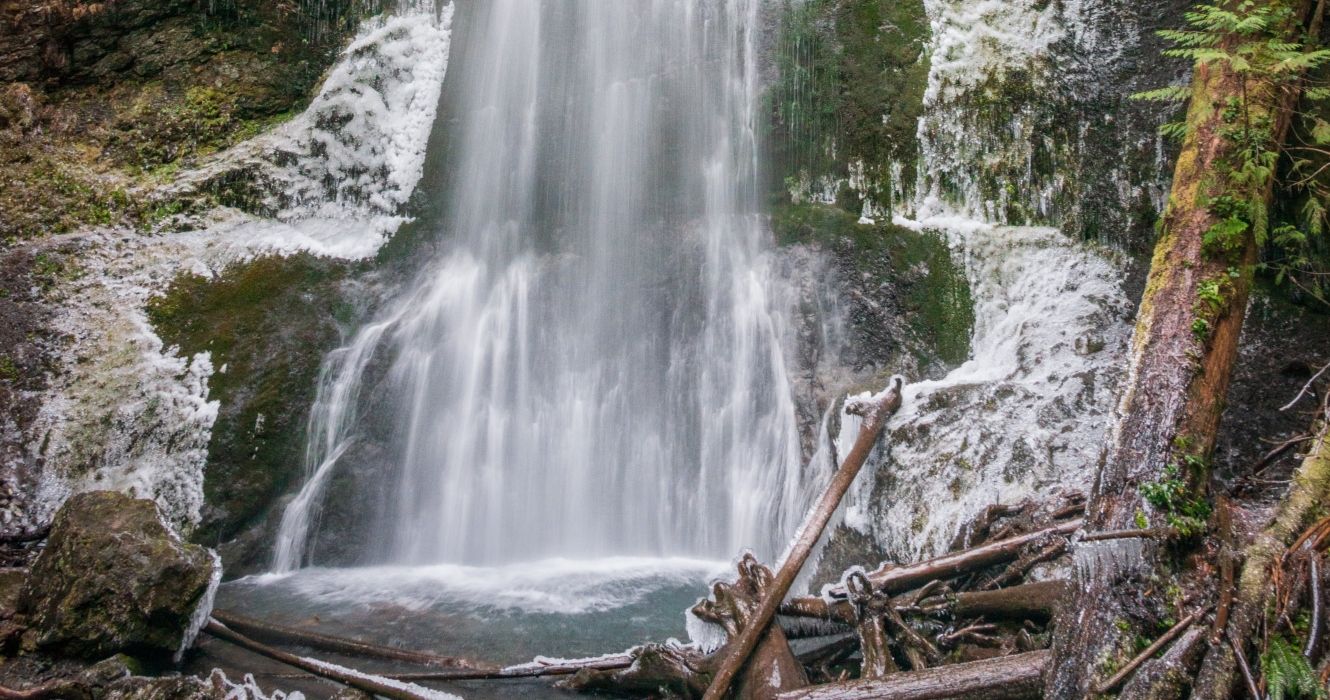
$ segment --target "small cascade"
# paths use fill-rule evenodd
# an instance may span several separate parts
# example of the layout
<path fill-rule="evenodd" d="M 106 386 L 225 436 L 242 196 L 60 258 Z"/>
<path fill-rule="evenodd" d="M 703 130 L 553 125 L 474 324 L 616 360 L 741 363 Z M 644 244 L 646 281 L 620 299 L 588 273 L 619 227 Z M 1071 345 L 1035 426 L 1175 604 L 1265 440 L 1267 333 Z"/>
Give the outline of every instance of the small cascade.
<path fill-rule="evenodd" d="M 939 380 L 914 383 L 906 388 L 904 406 L 889 426 L 875 476 L 858 485 L 846 523 L 874 536 L 884 549 L 903 559 L 929 556 L 945 549 L 961 526 L 991 503 L 1013 503 L 1062 489 L 1088 488 L 1116 402 L 1116 389 L 1130 331 L 1120 271 L 1099 253 L 1069 241 L 1054 228 L 992 226 L 965 220 L 929 218 L 912 224 L 946 232 L 964 262 L 976 307 L 971 359 Z M 856 432 L 837 440 L 847 450 Z"/>
<path fill-rule="evenodd" d="M 943 236 L 964 266 L 976 310 L 969 360 L 941 379 L 908 385 L 904 407 L 890 424 L 876 471 L 855 486 L 845 523 L 871 536 L 890 554 L 904 561 L 943 552 L 962 525 L 988 505 L 1051 495 L 1057 489 L 1089 488 L 1116 403 L 1116 393 L 1130 332 L 1128 301 L 1122 287 L 1122 274 L 1111 252 L 1072 240 L 1053 227 L 1007 225 L 1007 221 L 1056 220 L 1068 213 L 1054 205 L 1068 173 L 1050 136 L 1040 132 L 1038 92 L 1073 71 L 1055 60 L 1069 42 L 1095 42 L 1100 36 L 1084 26 L 1080 3 L 1002 2 L 926 2 L 932 27 L 929 80 L 918 135 L 921 155 L 915 191 L 895 223 Z M 843 450 L 854 440 L 853 417 L 842 417 L 851 429 L 836 442 Z M 1114 52 L 1104 50 L 1098 59 L 1111 62 Z"/>

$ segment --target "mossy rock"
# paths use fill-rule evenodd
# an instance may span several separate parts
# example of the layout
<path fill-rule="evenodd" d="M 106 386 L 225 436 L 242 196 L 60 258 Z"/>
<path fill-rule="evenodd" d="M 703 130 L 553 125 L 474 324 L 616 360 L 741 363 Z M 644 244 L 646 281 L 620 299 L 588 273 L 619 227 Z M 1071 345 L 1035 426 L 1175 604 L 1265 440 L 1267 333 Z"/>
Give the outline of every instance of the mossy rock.
<path fill-rule="evenodd" d="M 203 521 L 191 537 L 196 541 L 220 545 L 260 518 L 279 496 L 293 486 L 303 472 L 306 425 L 323 357 L 341 340 L 341 329 L 359 313 L 345 298 L 342 285 L 352 268 L 349 264 L 303 254 L 290 257 L 271 256 L 231 265 L 214 278 L 185 274 L 148 305 L 148 316 L 165 343 L 179 347 L 184 354 L 210 352 L 215 371 L 209 382 L 209 397 L 220 402 L 219 416 L 213 428 L 205 472 Z"/>
<path fill-rule="evenodd" d="M 928 20 L 922 0 L 811 0 L 786 3 L 781 12 L 772 54 L 779 76 L 768 92 L 773 188 L 781 192 L 791 180 L 845 179 L 853 164 L 863 164 L 865 180 L 861 192 L 842 191 L 836 201 L 857 214 L 861 195 L 871 196 L 879 206 L 890 206 L 894 189 L 905 191 L 912 187 L 918 154 L 917 123 L 922 112 L 929 65 L 924 52 L 929 32 Z"/>
<path fill-rule="evenodd" d="M 35 562 L 21 594 L 19 606 L 30 628 L 24 644 L 58 655 L 93 660 L 123 652 L 141 658 L 162 661 L 175 659 L 197 631 L 191 627 L 201 606 L 211 606 L 211 594 L 221 567 L 213 554 L 201 546 L 183 543 L 167 526 L 154 502 L 107 491 L 81 493 L 70 498 L 55 516 L 46 548 Z"/>
<path fill-rule="evenodd" d="M 842 283 L 853 298 L 871 300 L 878 309 L 903 325 L 894 332 L 897 337 L 867 337 L 856 340 L 859 345 L 895 344 L 913 354 L 920 367 L 938 369 L 957 365 L 968 359 L 974 319 L 973 302 L 964 272 L 952 257 L 946 241 L 934 232 L 913 230 L 889 224 L 859 223 L 858 216 L 833 206 L 814 204 L 778 204 L 772 212 L 772 227 L 779 245 L 810 244 L 827 250 L 842 263 Z"/>

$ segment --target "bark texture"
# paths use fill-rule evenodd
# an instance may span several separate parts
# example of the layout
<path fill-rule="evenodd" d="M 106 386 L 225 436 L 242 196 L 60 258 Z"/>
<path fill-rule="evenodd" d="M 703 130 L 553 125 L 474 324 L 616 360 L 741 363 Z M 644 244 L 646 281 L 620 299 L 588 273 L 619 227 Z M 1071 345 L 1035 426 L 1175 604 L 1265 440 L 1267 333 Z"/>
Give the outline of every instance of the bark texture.
<path fill-rule="evenodd" d="M 1272 149 L 1283 139 L 1296 92 L 1246 82 L 1223 62 L 1196 66 L 1187 121 L 1189 127 L 1176 167 L 1170 198 L 1138 314 L 1119 420 L 1087 507 L 1087 530 L 1131 529 L 1143 513 L 1155 527 L 1169 515 L 1153 511 L 1140 492 L 1141 485 L 1162 478 L 1171 465 L 1198 486 L 1205 474 L 1187 474 L 1191 466 L 1206 461 L 1213 449 L 1252 282 L 1257 249 L 1250 229 L 1238 251 L 1219 256 L 1205 246 L 1206 233 L 1221 220 L 1210 205 L 1220 195 L 1252 191 L 1235 185 L 1227 176 L 1238 149 L 1225 132 L 1230 129 L 1226 108 L 1236 101 L 1243 101 L 1254 119 L 1272 119 Z M 1077 555 L 1082 576 L 1073 614 L 1057 627 L 1054 646 L 1056 661 L 1048 678 L 1047 697 L 1084 698 L 1100 682 L 1108 661 L 1126 654 L 1129 640 L 1121 622 L 1132 617 L 1127 611 L 1148 601 L 1136 600 L 1140 580 L 1154 573 L 1156 555 L 1152 544 L 1136 538 L 1079 544 Z M 1297 17 L 1305 17 L 1309 3 L 1302 0 L 1266 0 L 1272 5 L 1293 8 Z M 1204 302 L 1202 285 L 1218 286 L 1223 298 L 1217 303 Z M 1271 185 L 1267 183 L 1263 192 L 1268 203 Z M 1291 39 L 1300 26 L 1287 27 Z"/>
<path fill-rule="evenodd" d="M 879 679 L 820 685 L 780 695 L 778 700 L 867 700 L 871 698 L 890 698 L 894 700 L 1025 700 L 1041 697 L 1042 678 L 1051 661 L 1051 653 L 1046 650 L 1026 653 L 967 663 L 943 666 L 921 671 L 896 674 Z"/>
<path fill-rule="evenodd" d="M 860 415 L 864 418 L 855 443 L 817 503 L 807 516 L 785 560 L 768 585 L 764 584 L 751 614 L 745 614 L 741 630 L 730 630 L 729 652 L 720 665 L 704 697 L 708 700 L 719 700 L 725 696 L 754 650 L 777 635 L 782 645 L 786 642 L 779 628 L 771 625 L 783 600 L 875 445 L 888 421 L 901 407 L 903 380 L 898 376 L 892 378 L 890 386 L 872 398 L 846 407 L 847 411 Z M 780 687 L 785 676 L 775 678 L 770 685 Z M 741 563 L 741 579 L 744 570 Z"/>

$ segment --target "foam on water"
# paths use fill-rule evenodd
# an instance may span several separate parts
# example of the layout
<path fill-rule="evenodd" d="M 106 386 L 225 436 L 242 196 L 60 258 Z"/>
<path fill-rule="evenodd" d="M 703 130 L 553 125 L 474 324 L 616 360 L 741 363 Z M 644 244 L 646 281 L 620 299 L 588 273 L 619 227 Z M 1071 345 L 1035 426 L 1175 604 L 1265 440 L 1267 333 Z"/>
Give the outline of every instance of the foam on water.
<path fill-rule="evenodd" d="M 624 557 L 592 560 L 550 559 L 541 561 L 491 567 L 445 564 L 422 566 L 386 566 L 335 569 L 309 568 L 291 573 L 254 576 L 232 583 L 233 587 L 276 587 L 309 603 L 328 606 L 389 604 L 412 610 L 439 608 L 503 613 L 576 615 L 609 611 L 631 605 L 664 588 L 699 584 L 718 576 L 730 568 L 729 563 L 683 558 L 644 558 Z"/>
<path fill-rule="evenodd" d="M 305 700 L 304 694 L 299 692 L 285 692 L 278 690 L 265 693 L 252 674 L 245 674 L 239 682 L 231 681 L 224 672 L 219 669 L 213 669 L 208 680 L 216 687 L 224 692 L 224 700 Z"/>

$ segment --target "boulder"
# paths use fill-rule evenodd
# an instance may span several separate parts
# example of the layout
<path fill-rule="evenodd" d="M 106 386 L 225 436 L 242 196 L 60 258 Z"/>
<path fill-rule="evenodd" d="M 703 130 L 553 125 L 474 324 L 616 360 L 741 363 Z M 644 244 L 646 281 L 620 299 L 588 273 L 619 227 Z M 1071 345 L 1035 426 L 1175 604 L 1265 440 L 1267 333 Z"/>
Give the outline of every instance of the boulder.
<path fill-rule="evenodd" d="M 221 575 L 221 565 L 215 554 L 204 547 L 185 543 L 171 530 L 152 501 L 134 499 L 117 492 L 90 492 L 72 496 L 55 516 L 47 546 L 34 564 L 20 596 L 19 607 L 29 628 L 23 644 L 58 655 L 95 661 L 120 652 L 151 661 L 179 661 L 210 613 L 214 594 Z"/>

